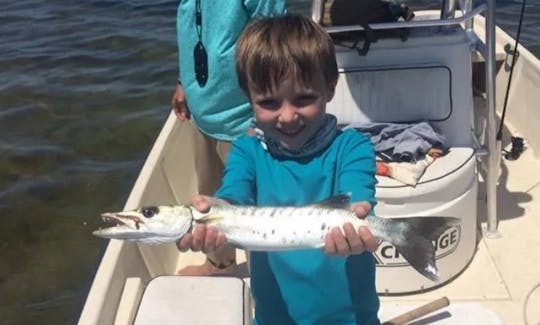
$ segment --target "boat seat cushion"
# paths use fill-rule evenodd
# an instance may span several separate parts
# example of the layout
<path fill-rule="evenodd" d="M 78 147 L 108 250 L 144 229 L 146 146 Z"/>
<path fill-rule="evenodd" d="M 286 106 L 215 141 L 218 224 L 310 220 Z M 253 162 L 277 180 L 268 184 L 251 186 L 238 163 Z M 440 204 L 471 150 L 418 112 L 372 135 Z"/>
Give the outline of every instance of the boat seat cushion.
<path fill-rule="evenodd" d="M 420 121 L 440 122 L 449 118 L 452 112 L 451 87 L 451 73 L 448 67 L 442 66 L 421 66 L 419 67 L 396 67 L 380 68 L 376 70 L 368 70 L 364 68 L 352 69 L 344 73 L 340 73 L 335 95 L 332 101 L 327 105 L 327 111 L 337 116 L 339 124 L 345 124 L 361 122 L 377 122 L 412 123 Z"/>
<path fill-rule="evenodd" d="M 161 325 L 174 324 L 184 324 L 213 325 L 217 324 L 246 325 L 250 323 L 250 310 L 249 289 L 242 279 L 231 277 L 206 277 L 184 276 L 161 276 L 151 280 L 144 292 L 134 323 L 136 325 L 157 324 Z"/>
<path fill-rule="evenodd" d="M 340 125 L 367 122 L 394 122 L 409 123 L 427 121 L 441 134 L 446 138 L 445 144 L 451 147 L 472 147 L 474 143 L 472 130 L 474 126 L 470 40 L 462 29 L 457 29 L 449 33 L 440 33 L 435 30 L 412 29 L 409 38 L 404 42 L 398 39 L 382 39 L 375 43 L 366 56 L 359 56 L 356 50 L 343 46 L 336 46 L 336 56 L 340 73 L 334 97 L 327 105 L 327 112 L 335 115 Z"/>
<path fill-rule="evenodd" d="M 476 176 L 475 171 L 476 162 L 474 149 L 467 147 L 454 147 L 449 149 L 449 152 L 444 156 L 435 160 L 426 170 L 415 187 L 410 186 L 385 176 L 377 176 L 378 183 L 377 185 L 376 196 L 379 201 L 398 204 L 408 202 L 431 202 L 450 199 L 454 199 L 469 189 Z"/>

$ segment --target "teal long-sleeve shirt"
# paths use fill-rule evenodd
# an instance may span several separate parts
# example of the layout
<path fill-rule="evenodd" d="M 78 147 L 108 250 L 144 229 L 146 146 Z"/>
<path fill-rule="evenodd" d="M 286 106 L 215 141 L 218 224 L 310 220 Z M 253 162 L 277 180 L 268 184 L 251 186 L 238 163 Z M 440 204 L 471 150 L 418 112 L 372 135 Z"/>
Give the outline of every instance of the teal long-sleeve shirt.
<path fill-rule="evenodd" d="M 177 32 L 179 56 L 179 79 L 184 89 L 188 106 L 195 124 L 204 133 L 216 139 L 230 141 L 245 133 L 250 124 L 252 112 L 248 99 L 239 87 L 236 74 L 234 58 L 236 41 L 249 21 L 258 17 L 270 16 L 283 14 L 285 10 L 284 0 L 200 0 L 202 19 L 201 38 L 208 55 L 208 81 L 202 88 L 197 82 L 194 71 L 194 48 L 199 40 L 195 22 L 196 0 L 182 0 L 178 6 L 177 17 Z"/>
<path fill-rule="evenodd" d="M 254 322 L 259 325 L 274 324 L 379 324 L 377 314 L 379 303 L 375 288 L 375 268 L 373 256 L 369 253 L 345 257 L 327 257 L 321 249 L 283 252 L 251 252 L 251 286 L 256 305 Z M 265 206 L 298 206 L 317 202 L 341 193 L 351 193 L 352 202 L 368 201 L 375 206 L 375 156 L 373 146 L 367 137 L 353 130 L 347 130 L 338 134 L 331 145 L 315 156 L 298 160 L 274 158 L 264 150 L 256 138 L 245 136 L 234 141 L 227 163 L 222 186 L 214 196 L 239 204 Z"/>

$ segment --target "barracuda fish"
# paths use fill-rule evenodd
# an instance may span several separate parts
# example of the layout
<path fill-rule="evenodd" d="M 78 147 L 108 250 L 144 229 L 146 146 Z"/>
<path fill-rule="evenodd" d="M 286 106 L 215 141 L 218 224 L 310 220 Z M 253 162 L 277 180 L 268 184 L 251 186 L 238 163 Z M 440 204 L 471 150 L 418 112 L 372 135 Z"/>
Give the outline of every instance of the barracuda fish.
<path fill-rule="evenodd" d="M 116 226 L 94 231 L 94 235 L 105 238 L 135 241 L 150 244 L 161 244 L 175 242 L 184 236 L 195 224 L 204 224 L 214 226 L 225 234 L 228 244 L 251 251 L 277 251 L 323 247 L 326 235 L 333 227 L 341 227 L 349 221 L 356 229 L 360 226 L 367 226 L 376 238 L 394 245 L 399 252 L 413 268 L 426 277 L 434 281 L 438 281 L 438 270 L 435 263 L 435 249 L 433 242 L 448 228 L 459 223 L 459 219 L 450 217 L 424 217 L 386 218 L 370 216 L 360 220 L 350 209 L 350 195 L 342 194 L 319 203 L 301 207 L 262 207 L 229 205 L 212 201 L 208 213 L 201 213 L 190 205 L 144 207 L 137 210 L 102 214 L 104 220 L 119 222 Z"/>

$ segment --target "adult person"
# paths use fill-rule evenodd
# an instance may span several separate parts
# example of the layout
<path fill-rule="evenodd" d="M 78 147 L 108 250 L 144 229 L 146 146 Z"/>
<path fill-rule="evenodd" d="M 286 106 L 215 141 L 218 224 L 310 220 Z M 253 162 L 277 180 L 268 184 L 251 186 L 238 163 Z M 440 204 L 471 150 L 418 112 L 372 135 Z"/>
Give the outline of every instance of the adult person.
<path fill-rule="evenodd" d="M 230 146 L 230 142 L 247 131 L 251 123 L 252 113 L 249 101 L 239 86 L 236 75 L 234 58 L 236 41 L 246 25 L 255 18 L 280 15 L 286 10 L 284 0 L 240 0 L 236 1 L 214 0 L 182 0 L 178 6 L 177 17 L 177 27 L 179 71 L 178 83 L 172 99 L 172 108 L 180 121 L 184 122 L 191 121 L 196 130 L 194 155 L 199 186 L 198 190 L 199 194 L 211 195 L 219 187 L 223 172 L 224 165 Z M 179 271 L 180 275 L 205 275 L 233 273 L 236 269 L 235 249 L 225 248 L 223 250 L 209 253 L 203 265 L 189 266 Z"/>

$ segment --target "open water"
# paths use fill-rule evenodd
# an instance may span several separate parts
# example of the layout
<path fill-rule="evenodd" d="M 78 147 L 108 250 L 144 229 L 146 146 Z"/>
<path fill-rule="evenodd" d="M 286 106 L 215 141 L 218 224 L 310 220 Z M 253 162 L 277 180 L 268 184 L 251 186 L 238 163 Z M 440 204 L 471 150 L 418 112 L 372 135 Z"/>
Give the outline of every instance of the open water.
<path fill-rule="evenodd" d="M 90 235 L 98 225 L 100 212 L 107 210 L 116 210 L 122 207 L 141 167 L 169 111 L 169 105 L 177 74 L 175 23 L 177 1 L 163 0 L 89 0 L 83 1 L 61 0 L 0 0 L 0 324 L 67 324 L 76 323 L 106 242 Z M 540 53 L 540 0 L 529 0 L 522 37 L 523 42 L 537 57 Z M 498 1 L 498 23 L 511 34 L 515 35 L 520 5 L 519 1 Z M 309 0 L 289 0 L 290 11 L 309 12 Z M 414 2 L 416 8 L 435 8 L 437 3 L 423 0 Z"/>

